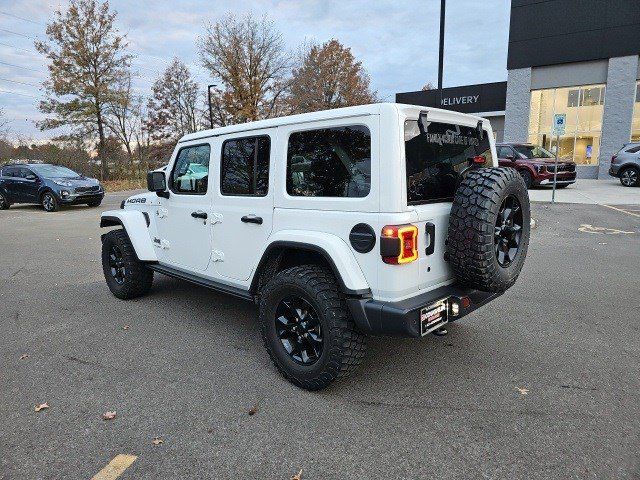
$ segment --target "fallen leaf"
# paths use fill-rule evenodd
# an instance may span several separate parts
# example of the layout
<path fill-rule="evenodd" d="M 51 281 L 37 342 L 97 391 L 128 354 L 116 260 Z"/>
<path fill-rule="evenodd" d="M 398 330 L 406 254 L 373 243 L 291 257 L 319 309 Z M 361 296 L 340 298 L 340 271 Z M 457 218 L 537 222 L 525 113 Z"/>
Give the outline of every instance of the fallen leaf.
<path fill-rule="evenodd" d="M 102 416 L 103 420 L 111 420 L 115 419 L 116 415 L 116 411 L 108 411 L 104 413 L 103 414 Z"/>
<path fill-rule="evenodd" d="M 29 355 L 27 354 L 23 354 L 20 356 L 20 360 L 23 360 L 29 357 Z"/>
<path fill-rule="evenodd" d="M 158 445 L 160 445 L 164 443 L 163 439 L 162 439 L 158 437 L 154 437 L 152 441 L 153 444 L 157 446 Z"/>
<path fill-rule="evenodd" d="M 255 415 L 258 411 L 258 406 L 257 404 L 253 406 L 252 406 L 250 410 L 248 411 L 248 415 L 251 416 Z"/>
<path fill-rule="evenodd" d="M 122 328 L 122 330 L 126 330 L 125 331 L 129 329 L 130 327 L 130 325 L 124 325 Z"/>
<path fill-rule="evenodd" d="M 302 470 L 301 468 L 297 475 L 296 474 L 291 477 L 291 480 L 301 480 Z"/>
<path fill-rule="evenodd" d="M 522 395 L 527 395 L 529 392 L 529 390 L 525 388 L 515 387 L 515 391 L 516 390 Z"/>
<path fill-rule="evenodd" d="M 38 412 L 44 409 L 48 409 L 49 407 L 48 403 L 46 402 L 35 406 L 34 410 L 36 411 L 34 412 Z"/>

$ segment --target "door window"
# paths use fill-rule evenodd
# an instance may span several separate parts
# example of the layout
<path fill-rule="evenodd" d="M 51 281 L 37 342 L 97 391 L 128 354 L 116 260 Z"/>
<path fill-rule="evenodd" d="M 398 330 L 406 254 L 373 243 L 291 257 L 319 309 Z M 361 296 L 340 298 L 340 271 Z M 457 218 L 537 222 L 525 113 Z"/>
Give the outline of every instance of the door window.
<path fill-rule="evenodd" d="M 497 147 L 497 152 L 498 158 L 505 159 L 509 156 L 511 155 L 512 157 L 511 149 L 508 147 L 499 146 L 501 147 Z"/>
<path fill-rule="evenodd" d="M 28 169 L 24 167 L 20 167 L 18 172 L 16 176 L 23 179 L 27 179 L 29 176 L 34 177 L 35 175 Z"/>
<path fill-rule="evenodd" d="M 2 172 L 4 177 L 18 178 L 19 176 L 17 167 L 5 167 Z"/>
<path fill-rule="evenodd" d="M 268 191 L 270 151 L 270 140 L 268 136 L 258 136 L 227 140 L 223 143 L 221 159 L 221 194 L 229 196 L 266 196 Z"/>
<path fill-rule="evenodd" d="M 369 129 L 361 124 L 341 127 L 318 129 L 292 133 L 288 140 L 287 163 L 287 191 L 289 195 L 315 197 L 365 197 L 369 194 L 371 179 L 371 137 Z"/>
<path fill-rule="evenodd" d="M 210 146 L 206 144 L 204 145 L 190 146 L 181 149 L 178 153 L 173 169 L 170 180 L 170 187 L 173 192 L 183 194 L 205 195 L 207 191 L 210 155 Z"/>

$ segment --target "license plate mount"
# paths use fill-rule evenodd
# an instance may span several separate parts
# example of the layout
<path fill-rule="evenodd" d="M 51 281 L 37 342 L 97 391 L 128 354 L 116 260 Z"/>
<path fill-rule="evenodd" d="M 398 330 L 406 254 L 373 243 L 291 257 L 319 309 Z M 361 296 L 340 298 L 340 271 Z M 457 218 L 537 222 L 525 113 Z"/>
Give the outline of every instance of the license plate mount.
<path fill-rule="evenodd" d="M 444 299 L 422 308 L 420 309 L 420 317 L 421 335 L 424 336 L 436 329 L 448 323 L 448 299 Z"/>

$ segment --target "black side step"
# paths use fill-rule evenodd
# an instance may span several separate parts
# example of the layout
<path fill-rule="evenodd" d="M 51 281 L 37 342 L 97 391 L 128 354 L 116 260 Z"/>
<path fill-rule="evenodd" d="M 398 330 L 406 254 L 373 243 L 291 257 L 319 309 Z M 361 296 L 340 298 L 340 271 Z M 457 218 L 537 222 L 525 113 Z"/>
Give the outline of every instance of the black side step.
<path fill-rule="evenodd" d="M 162 274 L 179 279 L 220 292 L 228 294 L 249 301 L 253 301 L 253 297 L 249 291 L 197 276 L 180 270 L 155 263 L 146 264 L 147 268 Z"/>

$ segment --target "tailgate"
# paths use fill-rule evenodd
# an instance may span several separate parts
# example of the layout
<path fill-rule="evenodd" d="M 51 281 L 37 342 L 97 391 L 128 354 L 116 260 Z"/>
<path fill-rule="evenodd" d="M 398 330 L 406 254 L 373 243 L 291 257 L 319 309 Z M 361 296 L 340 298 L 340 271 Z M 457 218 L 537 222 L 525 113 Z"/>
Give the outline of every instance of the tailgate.
<path fill-rule="evenodd" d="M 453 272 L 444 258 L 445 253 L 449 216 L 451 209 L 451 202 L 441 202 L 431 204 L 410 206 L 416 217 L 414 223 L 419 229 L 418 245 L 419 253 L 419 290 L 430 289 L 453 279 Z M 433 238 L 430 237 L 433 231 Z"/>

